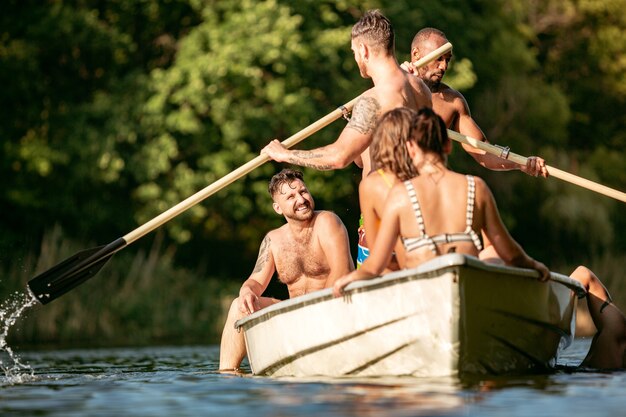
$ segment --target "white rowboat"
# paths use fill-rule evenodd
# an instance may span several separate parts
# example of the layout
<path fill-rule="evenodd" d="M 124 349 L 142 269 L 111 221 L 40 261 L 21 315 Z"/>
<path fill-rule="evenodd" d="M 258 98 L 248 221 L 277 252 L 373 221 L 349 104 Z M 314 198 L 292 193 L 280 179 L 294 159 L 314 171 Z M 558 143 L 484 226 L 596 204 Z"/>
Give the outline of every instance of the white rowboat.
<path fill-rule="evenodd" d="M 553 273 L 550 281 L 543 283 L 537 280 L 537 271 L 483 263 L 476 258 L 459 254 L 449 254 L 434 259 L 414 269 L 399 271 L 375 279 L 350 283 L 343 298 L 333 298 L 330 288 L 284 301 L 259 311 L 237 322 L 234 326 L 244 331 L 249 362 L 253 373 L 258 375 L 307 377 L 312 376 L 440 376 L 464 373 L 476 374 L 525 373 L 543 370 L 554 365 L 559 351 L 569 345 L 574 334 L 577 297 L 585 294 L 583 286 L 566 276 Z"/>

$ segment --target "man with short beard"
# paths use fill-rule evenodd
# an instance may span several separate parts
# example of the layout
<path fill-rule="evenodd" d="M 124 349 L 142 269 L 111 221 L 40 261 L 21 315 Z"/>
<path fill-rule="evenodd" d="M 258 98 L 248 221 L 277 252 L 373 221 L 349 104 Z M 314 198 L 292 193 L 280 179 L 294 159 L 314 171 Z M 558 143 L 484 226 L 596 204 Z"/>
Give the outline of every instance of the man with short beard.
<path fill-rule="evenodd" d="M 286 224 L 267 233 L 261 244 L 258 257 L 253 272 L 240 288 L 239 297 L 232 302 L 222 335 L 220 351 L 220 371 L 237 371 L 246 353 L 243 334 L 234 329 L 234 322 L 261 309 L 280 301 L 274 298 L 262 296 L 276 271 L 279 280 L 287 286 L 290 298 L 333 286 L 335 279 L 348 273 L 355 268 L 351 256 L 347 231 L 338 216 L 329 211 L 315 211 L 314 201 L 305 184 L 301 172 L 289 169 L 285 169 L 272 177 L 268 189 L 273 201 L 273 209 L 285 218 Z"/>
<path fill-rule="evenodd" d="M 402 68 L 418 76 L 429 88 L 432 94 L 433 109 L 444 121 L 447 127 L 464 135 L 483 141 L 487 141 L 483 132 L 471 116 L 469 106 L 461 93 L 442 82 L 452 56 L 452 52 L 448 52 L 432 62 L 417 69 L 411 65 L 424 56 L 448 42 L 444 32 L 434 28 L 424 28 L 415 35 L 411 45 L 411 63 L 403 63 Z M 543 159 L 536 156 L 529 157 L 526 166 L 521 166 L 513 162 L 502 159 L 475 148 L 469 145 L 463 144 L 464 149 L 481 165 L 492 170 L 510 170 L 519 169 L 529 175 L 547 177 L 548 173 Z"/>

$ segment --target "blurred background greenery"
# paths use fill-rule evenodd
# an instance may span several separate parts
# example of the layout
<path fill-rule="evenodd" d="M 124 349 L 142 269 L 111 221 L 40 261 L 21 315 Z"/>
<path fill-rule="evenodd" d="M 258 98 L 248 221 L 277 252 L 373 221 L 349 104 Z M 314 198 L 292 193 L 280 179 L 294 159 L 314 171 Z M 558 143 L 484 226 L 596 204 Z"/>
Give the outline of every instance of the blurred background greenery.
<path fill-rule="evenodd" d="M 492 143 L 509 146 L 520 155 L 541 155 L 552 165 L 621 190 L 626 190 L 626 0 L 353 0 L 349 1 L 231 0 L 4 0 L 0 6 L 0 176 L 0 299 L 25 289 L 27 280 L 81 249 L 113 241 L 251 159 L 270 139 L 289 137 L 367 89 L 371 82 L 360 78 L 350 50 L 350 28 L 366 9 L 381 8 L 395 26 L 398 60 L 408 60 L 411 37 L 425 25 L 443 29 L 454 46 L 454 59 L 446 81 L 464 93 L 474 116 Z M 253 267 L 262 235 L 283 222 L 272 210 L 265 184 L 281 166 L 269 162 L 115 256 L 98 276 L 49 305 L 31 310 L 9 337 L 20 345 L 69 344 L 213 343 L 218 340 L 223 321 L 223 311 Z M 496 173 L 481 168 L 457 146 L 449 162 L 455 170 L 483 176 L 492 188 L 507 227 L 528 252 L 563 274 L 582 262 L 596 271 L 611 289 L 619 306 L 626 298 L 622 274 L 626 256 L 624 204 L 554 179 L 541 180 L 516 172 Z M 359 209 L 356 190 L 360 170 L 354 166 L 337 172 L 303 171 L 318 207 L 335 211 L 344 221 L 355 245 Z M 332 142 L 346 123 L 339 120 L 298 146 L 307 149 Z M 279 284 L 269 290 L 280 295 Z"/>

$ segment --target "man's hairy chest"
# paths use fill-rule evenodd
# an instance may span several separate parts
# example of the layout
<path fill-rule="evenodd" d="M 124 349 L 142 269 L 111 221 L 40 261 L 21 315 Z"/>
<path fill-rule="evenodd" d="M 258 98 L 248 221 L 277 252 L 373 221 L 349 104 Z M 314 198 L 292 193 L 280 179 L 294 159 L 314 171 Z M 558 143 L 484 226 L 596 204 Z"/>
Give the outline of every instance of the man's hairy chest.
<path fill-rule="evenodd" d="M 321 249 L 318 245 L 312 244 L 305 245 L 294 242 L 279 242 L 273 249 L 273 254 L 278 275 L 280 280 L 286 284 L 292 283 L 301 279 L 314 279 L 325 280 L 328 276 L 330 269 L 326 257 Z"/>

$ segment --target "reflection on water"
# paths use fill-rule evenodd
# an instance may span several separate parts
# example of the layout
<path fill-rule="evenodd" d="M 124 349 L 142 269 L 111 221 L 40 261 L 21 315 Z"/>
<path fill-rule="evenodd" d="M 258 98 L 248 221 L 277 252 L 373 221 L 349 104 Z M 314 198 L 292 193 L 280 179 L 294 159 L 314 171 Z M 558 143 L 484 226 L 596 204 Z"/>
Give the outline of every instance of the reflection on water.
<path fill-rule="evenodd" d="M 199 347 L 164 347 L 74 350 L 39 352 L 20 352 L 24 362 L 32 368 L 33 378 L 21 383 L 0 383 L 0 416 L 42 415 L 47 416 L 109 416 L 117 414 L 127 416 L 256 416 L 432 416 L 551 416 L 622 415 L 626 405 L 623 390 L 626 374 L 622 372 L 606 373 L 559 371 L 549 374 L 529 376 L 458 378 L 314 378 L 304 379 L 284 378 L 276 379 L 244 375 L 226 375 L 217 373 L 219 354 L 217 346 Z M 588 348 L 589 340 L 577 340 L 565 353 L 560 363 L 574 366 L 581 361 Z"/>

